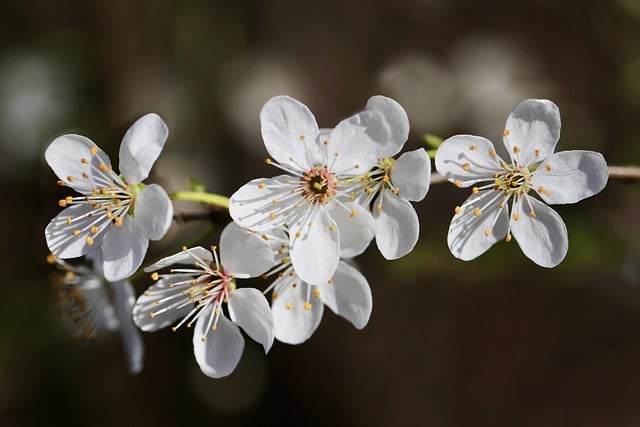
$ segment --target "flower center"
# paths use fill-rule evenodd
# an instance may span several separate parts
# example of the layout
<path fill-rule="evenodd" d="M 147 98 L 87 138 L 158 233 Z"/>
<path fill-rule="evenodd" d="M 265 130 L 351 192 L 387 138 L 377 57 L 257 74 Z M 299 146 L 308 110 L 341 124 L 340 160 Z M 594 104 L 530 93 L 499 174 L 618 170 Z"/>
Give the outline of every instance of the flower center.
<path fill-rule="evenodd" d="M 508 196 L 515 194 L 517 196 L 530 191 L 531 172 L 527 167 L 521 166 L 507 165 L 506 163 L 502 163 L 502 171 L 494 173 L 494 190 L 503 192 L 503 193 Z"/>
<path fill-rule="evenodd" d="M 301 182 L 303 196 L 309 203 L 320 203 L 324 204 L 332 200 L 336 193 L 337 185 L 337 181 L 334 175 L 324 167 L 315 167 L 303 175 Z"/>

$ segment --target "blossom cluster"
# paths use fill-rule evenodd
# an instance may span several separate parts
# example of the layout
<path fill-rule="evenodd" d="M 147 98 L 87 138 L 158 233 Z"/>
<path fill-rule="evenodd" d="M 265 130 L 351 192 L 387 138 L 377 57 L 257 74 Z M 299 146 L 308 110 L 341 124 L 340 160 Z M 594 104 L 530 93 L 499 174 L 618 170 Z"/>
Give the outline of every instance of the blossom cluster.
<path fill-rule="evenodd" d="M 58 184 L 81 193 L 58 201 L 63 210 L 46 226 L 45 235 L 53 262 L 67 272 L 56 281 L 63 310 L 83 322 L 83 334 L 92 337 L 100 326 L 121 329 L 133 373 L 142 367 L 142 343 L 134 324 L 143 331 L 192 327 L 195 359 L 205 375 L 219 379 L 232 373 L 240 360 L 245 343 L 242 332 L 269 351 L 275 340 L 296 345 L 308 341 L 320 324 L 325 306 L 360 330 L 366 326 L 372 313 L 372 291 L 366 278 L 355 265 L 354 258 L 363 253 L 373 240 L 384 259 L 397 259 L 413 251 L 420 234 L 419 218 L 412 204 L 425 199 L 431 182 L 431 161 L 424 147 L 400 154 L 410 134 L 409 118 L 401 105 L 388 97 L 372 96 L 363 109 L 330 129 L 320 128 L 308 107 L 289 96 L 277 96 L 266 102 L 260 113 L 262 139 L 269 157 L 265 162 L 279 170 L 276 176 L 251 180 L 232 194 L 227 203 L 232 221 L 222 230 L 218 246 L 185 248 L 144 268 L 155 282 L 135 300 L 129 277 L 142 266 L 150 240 L 162 239 L 172 224 L 173 212 L 171 198 L 159 184 L 144 184 L 167 139 L 169 129 L 158 115 L 148 114 L 134 123 L 124 136 L 119 153 L 119 173 L 115 172 L 108 156 L 86 136 L 64 134 L 49 145 L 44 156 L 59 179 Z M 588 151 L 554 152 L 560 133 L 560 114 L 552 101 L 529 99 L 517 106 L 507 119 L 502 148 L 479 136 L 458 135 L 445 140 L 435 154 L 435 169 L 457 187 L 472 187 L 472 195 L 455 209 L 447 240 L 452 255 L 463 260 L 475 259 L 499 240 L 516 240 L 526 256 L 541 267 L 554 267 L 564 259 L 568 248 L 567 228 L 558 214 L 546 204 L 574 203 L 602 191 L 608 180 L 607 164 L 601 154 Z M 86 256 L 93 268 L 63 260 Z M 261 278 L 264 284 L 256 289 L 251 278 Z"/>

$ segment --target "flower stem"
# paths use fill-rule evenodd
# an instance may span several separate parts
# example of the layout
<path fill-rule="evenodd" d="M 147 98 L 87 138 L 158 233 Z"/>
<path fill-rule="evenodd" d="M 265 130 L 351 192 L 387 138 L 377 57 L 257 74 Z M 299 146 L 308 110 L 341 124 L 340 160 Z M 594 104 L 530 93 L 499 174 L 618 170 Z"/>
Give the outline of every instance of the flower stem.
<path fill-rule="evenodd" d="M 229 198 L 225 196 L 204 192 L 185 191 L 178 191 L 171 194 L 170 197 L 173 200 L 185 200 L 203 203 L 220 207 L 227 209 L 229 208 Z"/>

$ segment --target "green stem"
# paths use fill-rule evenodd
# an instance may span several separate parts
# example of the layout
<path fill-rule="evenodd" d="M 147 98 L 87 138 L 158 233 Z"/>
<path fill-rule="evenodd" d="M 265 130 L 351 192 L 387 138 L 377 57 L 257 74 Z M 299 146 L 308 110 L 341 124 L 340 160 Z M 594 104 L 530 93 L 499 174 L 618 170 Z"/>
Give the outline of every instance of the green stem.
<path fill-rule="evenodd" d="M 229 199 L 225 196 L 203 192 L 185 191 L 178 191 L 171 194 L 170 197 L 173 200 L 185 200 L 203 203 L 220 207 L 227 209 L 229 208 Z"/>

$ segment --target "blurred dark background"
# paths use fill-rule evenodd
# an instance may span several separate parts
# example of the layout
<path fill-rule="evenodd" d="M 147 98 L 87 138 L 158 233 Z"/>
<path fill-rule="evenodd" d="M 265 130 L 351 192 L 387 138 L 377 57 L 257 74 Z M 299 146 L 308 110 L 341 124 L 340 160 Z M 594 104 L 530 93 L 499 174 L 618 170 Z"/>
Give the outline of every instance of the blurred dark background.
<path fill-rule="evenodd" d="M 395 426 L 640 426 L 640 185 L 611 182 L 602 194 L 573 206 L 557 206 L 569 229 L 570 251 L 564 262 L 552 271 L 537 267 L 522 254 L 516 243 L 500 243 L 476 261 L 465 263 L 450 256 L 445 240 L 453 208 L 469 194 L 448 184 L 434 185 L 425 201 L 417 205 L 422 224 L 421 239 L 414 252 L 399 261 L 385 262 L 373 246 L 357 260 L 373 289 L 374 309 L 369 325 L 361 332 L 328 311 L 312 340 L 297 347 L 277 343 L 266 358 L 257 344 L 249 341 L 237 371 L 227 379 L 213 380 L 201 374 L 193 357 L 190 330 L 145 334 L 145 368 L 139 376 L 129 376 L 118 336 L 104 331 L 94 343 L 72 343 L 73 324 L 57 314 L 45 259 L 44 226 L 59 210 L 56 201 L 64 194 L 42 156 L 47 143 L 64 132 L 88 135 L 116 160 L 122 134 L 142 113 L 157 112 L 166 120 L 172 133 L 149 181 L 161 182 L 170 192 L 186 188 L 190 176 L 202 182 L 210 191 L 228 195 L 251 178 L 277 174 L 262 163 L 265 154 L 258 128 L 258 110 L 271 95 L 290 94 L 310 106 L 322 128 L 334 126 L 339 120 L 363 108 L 369 96 L 380 93 L 397 99 L 408 111 L 413 130 L 405 149 L 419 148 L 424 131 L 445 137 L 458 133 L 480 134 L 497 142 L 510 109 L 526 98 L 550 98 L 560 106 L 563 127 L 559 150 L 586 149 L 601 151 L 612 165 L 640 163 L 640 4 L 637 0 L 581 1 L 432 0 L 218 1 L 188 0 L 179 1 L 5 1 L 0 18 L 0 171 L 8 208 L 1 212 L 3 280 L 0 289 L 0 426 L 224 425 Z M 190 241 L 208 225 L 201 223 L 175 224 L 165 241 L 152 243 L 148 258 L 150 262 Z M 179 204 L 177 212 L 198 212 L 199 205 Z M 140 294 L 150 283 L 144 278 L 133 283 Z M 217 242 L 215 231 L 203 243 Z"/>

